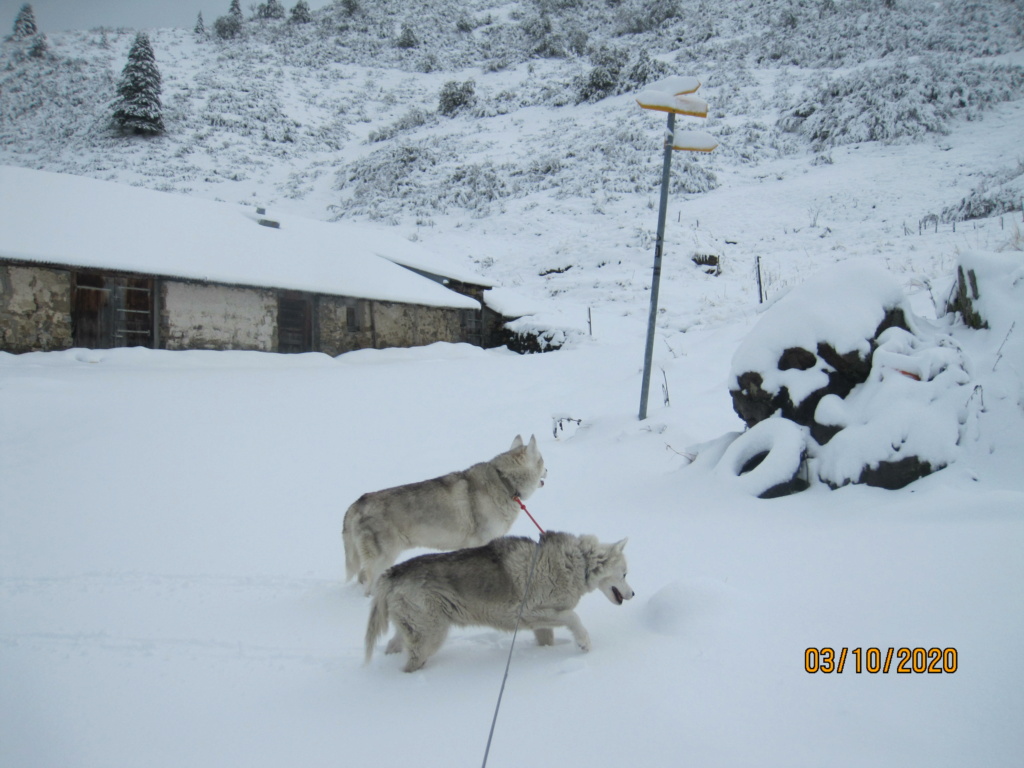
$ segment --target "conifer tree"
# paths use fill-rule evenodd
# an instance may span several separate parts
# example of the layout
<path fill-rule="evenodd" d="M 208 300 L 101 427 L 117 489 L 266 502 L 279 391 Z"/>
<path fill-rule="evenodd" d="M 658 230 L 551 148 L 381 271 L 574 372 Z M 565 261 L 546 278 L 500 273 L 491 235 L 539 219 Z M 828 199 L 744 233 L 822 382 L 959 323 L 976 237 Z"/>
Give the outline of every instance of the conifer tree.
<path fill-rule="evenodd" d="M 18 40 L 22 40 L 34 37 L 38 31 L 33 9 L 31 5 L 26 3 L 20 9 L 16 17 L 13 30 L 13 39 Z"/>
<path fill-rule="evenodd" d="M 283 19 L 285 16 L 285 10 L 279 0 L 269 0 L 257 6 L 255 14 L 257 19 Z"/>
<path fill-rule="evenodd" d="M 313 21 L 311 10 L 306 0 L 299 0 L 291 10 L 290 23 L 309 23 Z"/>
<path fill-rule="evenodd" d="M 240 7 L 240 0 L 231 0 L 229 8 L 228 15 L 235 17 L 241 22 L 244 16 Z"/>
<path fill-rule="evenodd" d="M 194 32 L 197 36 L 204 37 L 207 35 L 203 17 L 201 9 L 198 14 L 197 20 L 196 24 L 194 28 Z"/>
<path fill-rule="evenodd" d="M 136 37 L 128 56 L 128 61 L 124 68 L 117 88 L 118 96 L 114 106 L 113 120 L 122 132 L 147 135 L 156 135 L 164 132 L 160 97 L 161 87 L 161 76 L 157 68 L 153 51 L 148 35 L 141 31 Z"/>

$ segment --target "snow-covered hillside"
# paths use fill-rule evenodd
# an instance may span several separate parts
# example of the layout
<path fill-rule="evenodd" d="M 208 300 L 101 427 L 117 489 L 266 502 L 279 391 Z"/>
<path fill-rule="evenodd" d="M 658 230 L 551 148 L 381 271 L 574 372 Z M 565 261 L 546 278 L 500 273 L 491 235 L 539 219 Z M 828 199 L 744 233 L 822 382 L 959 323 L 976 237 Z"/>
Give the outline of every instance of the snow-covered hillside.
<path fill-rule="evenodd" d="M 712 109 L 705 126 L 722 144 L 711 156 L 676 155 L 668 238 L 684 250 L 698 226 L 704 245 L 729 251 L 726 269 L 750 273 L 753 255 L 850 250 L 850 237 L 876 243 L 940 218 L 944 230 L 964 215 L 993 216 L 1020 207 L 1023 168 L 1014 132 L 1024 91 L 1024 13 L 1016 3 L 848 2 L 672 2 L 581 5 L 573 2 L 455 3 L 436 0 L 412 12 L 395 2 L 336 3 L 307 24 L 249 19 L 240 38 L 199 37 L 191 30 L 154 30 L 151 36 L 163 82 L 164 137 L 121 137 L 110 129 L 110 102 L 134 32 L 108 29 L 49 35 L 47 56 L 30 57 L 26 42 L 6 41 L 0 83 L 0 161 L 248 204 L 256 203 L 321 219 L 377 219 L 396 225 L 406 237 L 439 240 L 501 283 L 518 285 L 534 296 L 571 295 L 577 279 L 605 284 L 612 300 L 643 298 L 660 174 L 661 119 L 638 108 L 631 96 L 646 82 L 667 73 L 697 75 Z M 752 238 L 746 224 L 763 213 L 730 199 L 734 190 L 756 184 L 776 225 Z M 471 86 L 442 101 L 445 85 Z M 894 168 L 894 162 L 928 172 L 927 178 Z M 784 283 L 791 268 L 768 265 Z M 789 197 L 791 214 L 769 208 Z M 407 29 L 417 44 L 403 48 Z"/>
<path fill-rule="evenodd" d="M 348 0 L 316 14 L 312 24 L 247 20 L 239 40 L 198 39 L 190 29 L 150 31 L 163 82 L 165 136 L 120 137 L 109 128 L 109 107 L 134 31 L 98 30 L 49 35 L 47 57 L 29 57 L 24 43 L 3 42 L 0 72 L 0 163 L 78 174 L 332 221 L 376 220 L 478 270 L 497 285 L 492 301 L 526 315 L 520 327 L 555 331 L 561 352 L 530 356 L 451 345 L 328 356 L 114 350 L 0 356 L 0 764 L 83 766 L 473 764 L 481 759 L 510 637 L 490 630 L 462 630 L 414 677 L 383 653 L 361 666 L 367 604 L 358 587 L 344 586 L 340 526 L 344 509 L 363 492 L 437 475 L 495 455 L 517 434 L 537 434 L 551 474 L 529 507 L 545 528 L 629 539 L 630 579 L 638 598 L 619 608 L 591 595 L 579 607 L 595 648 L 584 656 L 562 635 L 553 649 L 519 638 L 488 765 L 923 766 L 1016 764 L 1022 751 L 1024 616 L 1024 321 L 1020 309 L 1024 176 L 1024 9 L 1015 1 L 766 0 L 586 3 L 569 0 L 410 4 Z M 728 394 L 737 350 L 786 303 L 787 292 L 858 260 L 889 275 L 862 292 L 896 294 L 932 346 L 887 336 L 890 371 L 829 417 L 851 424 L 881 412 L 885 438 L 920 423 L 956 440 L 934 451 L 949 466 L 897 491 L 814 483 L 802 494 L 759 500 L 716 460 L 742 426 Z M 632 93 L 665 73 L 698 76 L 710 118 L 678 120 L 719 137 L 711 155 L 675 154 L 649 420 L 636 420 L 657 211 L 664 115 L 640 110 Z M 956 648 L 956 672 L 856 673 L 854 649 Z M 977 267 L 991 327 L 972 331 L 945 309 L 958 264 Z M 805 671 L 823 647 L 851 650 L 843 674 Z M 842 303 L 822 294 L 791 316 L 811 324 Z M 854 436 L 851 451 L 814 457 L 841 477 L 843 460 L 868 441 Z M 717 256 L 718 270 L 694 263 L 696 256 Z M 511 532 L 536 534 L 524 517 Z"/>

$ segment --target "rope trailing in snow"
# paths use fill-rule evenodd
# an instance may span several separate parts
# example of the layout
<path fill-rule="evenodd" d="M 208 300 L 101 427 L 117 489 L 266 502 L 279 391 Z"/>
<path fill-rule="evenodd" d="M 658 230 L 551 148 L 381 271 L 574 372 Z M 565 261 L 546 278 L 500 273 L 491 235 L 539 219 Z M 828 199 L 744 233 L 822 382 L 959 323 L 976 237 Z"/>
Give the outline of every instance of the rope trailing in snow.
<path fill-rule="evenodd" d="M 526 601 L 533 578 L 542 543 L 538 541 L 531 564 L 516 622 L 513 632 L 512 639 L 504 673 L 499 692 L 482 762 L 482 768 L 486 768 L 488 758 L 500 707 L 508 676 L 516 638 L 524 610 Z M 515 499 L 540 531 L 543 535 L 543 530 L 526 508 L 518 495 Z"/>

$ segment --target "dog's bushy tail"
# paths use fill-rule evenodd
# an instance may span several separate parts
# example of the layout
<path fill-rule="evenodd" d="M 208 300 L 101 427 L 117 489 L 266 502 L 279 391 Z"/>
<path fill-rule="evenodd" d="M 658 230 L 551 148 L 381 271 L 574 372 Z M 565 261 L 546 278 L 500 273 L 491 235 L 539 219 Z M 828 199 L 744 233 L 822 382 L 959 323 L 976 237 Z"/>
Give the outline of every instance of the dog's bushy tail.
<path fill-rule="evenodd" d="M 387 604 L 388 593 L 390 589 L 390 583 L 386 574 L 378 580 L 374 591 L 365 640 L 365 662 L 370 663 L 377 640 L 386 633 L 389 625 L 389 614 Z"/>
<path fill-rule="evenodd" d="M 359 572 L 361 564 L 358 548 L 355 541 L 355 534 L 349 521 L 352 511 L 351 506 L 345 517 L 342 533 L 345 553 L 346 577 L 346 582 L 352 580 Z"/>

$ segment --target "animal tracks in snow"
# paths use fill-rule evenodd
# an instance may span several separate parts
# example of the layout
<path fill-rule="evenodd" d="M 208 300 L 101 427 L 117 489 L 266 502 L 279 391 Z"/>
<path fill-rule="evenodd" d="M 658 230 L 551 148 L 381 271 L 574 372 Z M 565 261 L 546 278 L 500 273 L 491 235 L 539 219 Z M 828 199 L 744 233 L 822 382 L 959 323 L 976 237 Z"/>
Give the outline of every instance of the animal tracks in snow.
<path fill-rule="evenodd" d="M 337 610 L 339 588 L 336 581 L 272 577 L 178 576 L 131 573 L 21 579 L 0 579 L 0 599 L 6 627 L 19 627 L 19 632 L 0 631 L 0 644 L 8 648 L 50 653 L 66 658 L 104 653 L 125 659 L 216 659 L 248 662 L 321 665 L 338 662 L 339 650 L 337 640 L 342 613 Z M 308 625 L 311 614 L 325 630 L 312 636 L 292 631 L 297 625 Z"/>

